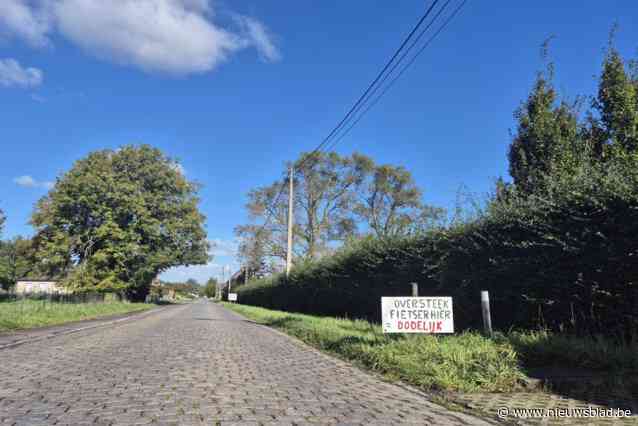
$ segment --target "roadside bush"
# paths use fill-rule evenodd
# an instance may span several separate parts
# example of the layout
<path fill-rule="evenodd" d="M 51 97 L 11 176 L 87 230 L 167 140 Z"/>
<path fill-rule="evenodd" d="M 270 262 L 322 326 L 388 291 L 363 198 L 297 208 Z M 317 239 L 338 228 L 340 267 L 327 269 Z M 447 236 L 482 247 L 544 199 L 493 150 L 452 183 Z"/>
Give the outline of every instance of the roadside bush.
<path fill-rule="evenodd" d="M 288 277 L 277 275 L 238 288 L 240 303 L 302 313 L 380 320 L 380 296 L 410 295 L 409 282 L 419 282 L 420 293 L 427 296 L 446 295 L 454 297 L 456 329 L 477 328 L 481 325 L 479 290 L 490 290 L 493 320 L 495 328 L 543 328 L 589 334 L 602 333 L 634 338 L 638 327 L 638 178 L 637 160 L 634 156 L 599 165 L 583 164 L 563 176 L 555 176 L 543 194 L 522 197 L 514 194 L 491 204 L 481 217 L 471 222 L 434 231 L 420 237 L 385 241 L 369 238 L 344 248 L 334 255 L 313 263 L 297 265 Z"/>

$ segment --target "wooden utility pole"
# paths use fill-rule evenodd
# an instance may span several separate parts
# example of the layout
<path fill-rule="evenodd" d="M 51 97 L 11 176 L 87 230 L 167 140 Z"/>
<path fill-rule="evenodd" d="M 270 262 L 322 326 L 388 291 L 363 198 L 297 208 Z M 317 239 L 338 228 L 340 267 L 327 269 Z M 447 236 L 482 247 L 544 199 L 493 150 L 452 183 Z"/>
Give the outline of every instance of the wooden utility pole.
<path fill-rule="evenodd" d="M 290 169 L 289 186 L 289 195 L 288 218 L 287 252 L 286 261 L 286 276 L 288 276 L 292 265 L 292 256 L 293 234 L 293 204 L 294 200 L 293 195 L 293 177 L 294 169 L 292 165 Z"/>
<path fill-rule="evenodd" d="M 219 294 L 220 300 L 223 300 L 223 285 L 225 281 L 225 265 L 222 265 L 222 276 L 221 283 L 219 287 Z"/>

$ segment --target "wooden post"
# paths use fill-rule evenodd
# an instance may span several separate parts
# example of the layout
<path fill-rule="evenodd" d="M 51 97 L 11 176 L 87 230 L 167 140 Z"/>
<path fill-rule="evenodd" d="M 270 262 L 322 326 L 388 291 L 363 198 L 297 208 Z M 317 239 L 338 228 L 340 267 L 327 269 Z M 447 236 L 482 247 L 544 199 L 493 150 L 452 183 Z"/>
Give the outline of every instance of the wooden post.
<path fill-rule="evenodd" d="M 493 337 L 493 333 L 491 319 L 490 306 L 489 295 L 488 291 L 481 291 L 481 302 L 483 322 L 484 328 L 484 332 L 491 337 Z"/>
<path fill-rule="evenodd" d="M 414 282 L 412 284 L 411 282 L 412 292 L 412 297 L 418 297 L 418 283 Z"/>

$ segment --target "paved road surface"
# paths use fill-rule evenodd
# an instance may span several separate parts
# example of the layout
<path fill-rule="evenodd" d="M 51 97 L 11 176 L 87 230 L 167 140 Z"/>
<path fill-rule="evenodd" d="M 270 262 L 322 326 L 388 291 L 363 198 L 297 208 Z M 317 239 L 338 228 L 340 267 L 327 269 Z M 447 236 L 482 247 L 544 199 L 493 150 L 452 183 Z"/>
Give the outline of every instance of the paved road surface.
<path fill-rule="evenodd" d="M 446 425 L 487 424 L 476 418 L 453 412 L 432 403 L 414 392 L 385 383 L 342 362 L 322 354 L 268 328 L 249 322 L 213 303 L 200 302 L 173 307 L 138 320 L 26 344 L 0 351 L 0 424 L 36 425 L 41 424 L 157 424 L 257 425 L 262 424 L 343 424 L 388 425 L 401 423 Z"/>

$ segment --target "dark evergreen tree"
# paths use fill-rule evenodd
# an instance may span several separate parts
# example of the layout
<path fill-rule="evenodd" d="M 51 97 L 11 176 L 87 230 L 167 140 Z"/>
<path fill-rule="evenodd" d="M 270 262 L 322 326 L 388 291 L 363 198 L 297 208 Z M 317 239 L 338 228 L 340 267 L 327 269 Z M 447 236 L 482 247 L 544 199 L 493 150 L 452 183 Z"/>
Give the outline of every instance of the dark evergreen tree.
<path fill-rule="evenodd" d="M 599 119 L 592 119 L 590 126 L 590 132 L 597 144 L 613 148 L 615 152 L 619 149 L 634 152 L 638 147 L 638 80 L 627 72 L 624 61 L 616 49 L 611 46 L 603 64 L 603 69 L 600 77 L 598 93 L 593 102 L 593 108 L 599 115 Z"/>
<path fill-rule="evenodd" d="M 515 116 L 518 122 L 517 130 L 509 150 L 509 170 L 517 190 L 522 193 L 529 194 L 544 190 L 546 177 L 566 159 L 564 153 L 578 143 L 579 135 L 577 116 L 573 107 L 563 101 L 556 107 L 557 97 L 551 82 L 551 73 L 549 79 L 544 73 L 540 73 L 528 98 L 516 112 Z"/>

